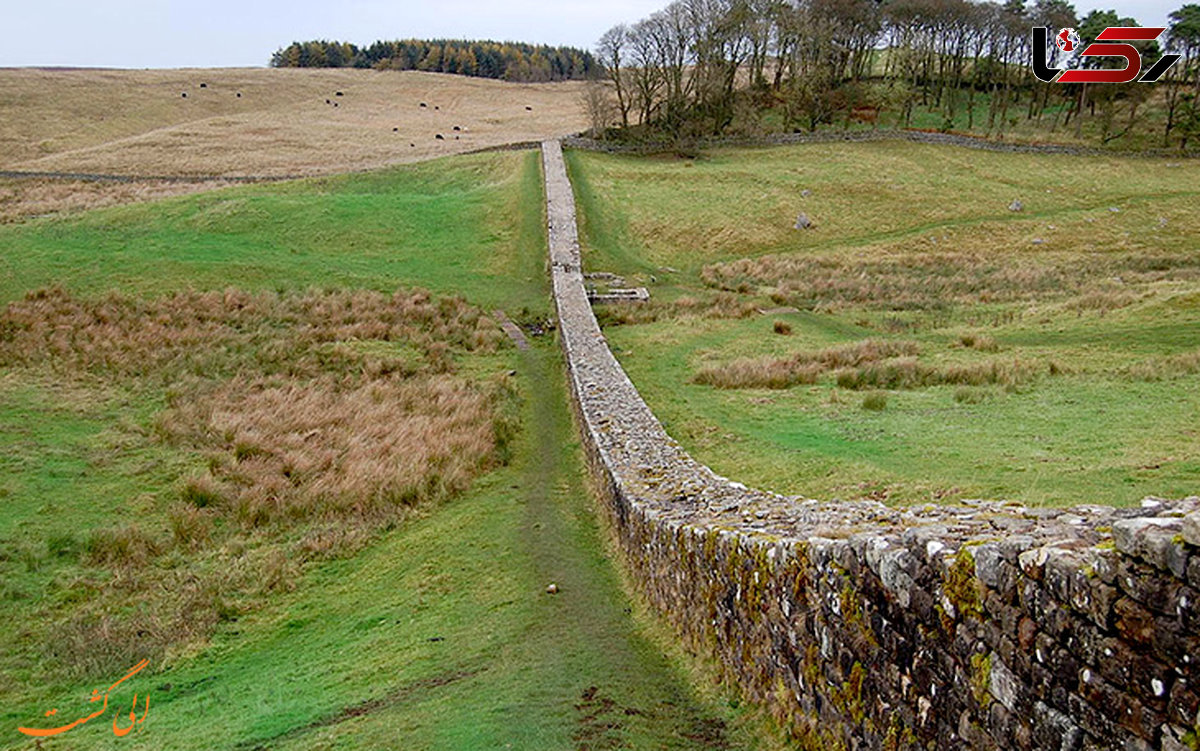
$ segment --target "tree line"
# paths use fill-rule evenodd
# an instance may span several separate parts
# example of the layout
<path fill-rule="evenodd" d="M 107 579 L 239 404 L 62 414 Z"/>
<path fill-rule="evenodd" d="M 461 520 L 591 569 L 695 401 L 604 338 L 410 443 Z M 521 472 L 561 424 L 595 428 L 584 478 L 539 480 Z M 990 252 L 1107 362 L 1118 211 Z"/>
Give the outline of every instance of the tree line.
<path fill-rule="evenodd" d="M 323 40 L 292 43 L 272 54 L 270 67 L 334 68 L 349 67 L 391 70 L 414 70 L 491 78 L 523 82 L 541 82 L 584 79 L 594 75 L 597 68 L 595 58 L 590 52 L 571 47 L 505 42 L 453 40 L 411 40 L 377 41 L 366 47 L 344 42 Z"/>
<path fill-rule="evenodd" d="M 826 124 L 879 123 L 882 118 L 905 127 L 913 126 L 917 113 L 933 113 L 938 130 L 960 128 L 999 137 L 1021 124 L 1084 135 L 1083 128 L 1108 143 L 1152 124 L 1162 145 L 1186 145 L 1200 140 L 1200 5 L 1188 3 L 1170 15 L 1171 26 L 1160 42 L 1137 43 L 1146 69 L 1167 52 L 1182 56 L 1159 84 L 1044 84 L 1032 76 L 1032 28 L 1046 26 L 1052 65 L 1107 66 L 1105 59 L 1060 53 L 1053 38 L 1061 28 L 1076 28 L 1085 47 L 1107 26 L 1139 26 L 1137 20 L 1099 9 L 1081 16 L 1067 0 L 1012 0 L 977 2 L 966 0 L 677 0 L 644 20 L 609 28 L 595 48 L 607 81 L 606 94 L 592 92 L 587 99 L 595 127 L 616 126 L 625 135 L 647 132 L 683 137 L 719 134 L 739 129 L 813 130 Z"/>

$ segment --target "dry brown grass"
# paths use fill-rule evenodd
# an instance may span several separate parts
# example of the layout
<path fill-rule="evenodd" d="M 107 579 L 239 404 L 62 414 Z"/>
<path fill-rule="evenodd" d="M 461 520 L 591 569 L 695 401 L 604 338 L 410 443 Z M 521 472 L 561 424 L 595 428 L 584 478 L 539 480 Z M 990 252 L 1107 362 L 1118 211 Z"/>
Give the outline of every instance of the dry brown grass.
<path fill-rule="evenodd" d="M 142 71 L 0 69 L 0 169 L 109 173 L 125 175 L 318 175 L 415 161 L 481 148 L 578 132 L 588 126 L 581 103 L 583 83 L 523 84 L 429 73 L 360 70 L 244 69 Z M 324 103 L 338 90 L 337 109 Z"/>
<path fill-rule="evenodd" d="M 1000 350 L 1000 345 L 992 336 L 984 334 L 971 333 L 959 336 L 958 346 L 976 350 L 982 352 L 996 352 Z"/>
<path fill-rule="evenodd" d="M 841 370 L 836 375 L 837 386 L 853 390 L 881 389 L 890 390 L 913 389 L 946 385 L 969 386 L 1001 385 L 1015 387 L 1031 382 L 1040 371 L 1035 363 L 1018 360 L 1005 361 L 993 360 L 984 362 L 940 367 L 922 363 L 910 357 L 869 363 L 860 367 Z M 1050 374 L 1059 373 L 1055 366 L 1050 366 Z"/>
<path fill-rule="evenodd" d="M 1183 353 L 1172 356 L 1152 358 L 1140 363 L 1133 365 L 1126 369 L 1127 375 L 1133 379 L 1153 382 L 1191 375 L 1200 374 L 1200 350 Z"/>
<path fill-rule="evenodd" d="M 231 183 L 223 181 L 192 183 L 142 181 L 133 183 L 101 182 L 50 179 L 0 179 L 0 224 L 10 223 L 23 219 L 67 212 L 76 212 L 114 205 L 153 200 L 225 187 Z"/>
<path fill-rule="evenodd" d="M 635 304 L 616 304 L 597 307 L 596 314 L 602 326 L 649 323 L 663 319 L 676 318 L 735 319 L 747 318 L 758 314 L 755 302 L 742 299 L 732 293 L 723 291 L 717 293 L 699 297 L 689 295 L 668 301 L 653 298 L 647 302 Z"/>
<path fill-rule="evenodd" d="M 1012 388 L 1028 383 L 1044 370 L 1053 376 L 1062 373 L 1060 366 L 1052 363 L 1044 367 L 1022 360 L 991 360 L 975 363 L 947 365 L 932 365 L 918 361 L 919 345 L 909 341 L 867 340 L 862 342 L 811 352 L 799 352 L 787 358 L 746 358 L 699 370 L 692 381 L 722 389 L 760 388 L 785 389 L 801 384 L 815 384 L 823 375 L 832 374 L 838 387 L 855 391 L 912 389 L 949 385 L 978 387 L 996 384 Z M 972 345 L 984 351 L 995 351 L 987 344 L 990 339 L 963 337 L 972 341 Z"/>
<path fill-rule="evenodd" d="M 313 291 L 293 296 L 235 290 L 179 293 L 151 301 L 114 294 L 96 300 L 82 300 L 57 287 L 28 293 L 24 299 L 9 304 L 0 316 L 0 367 L 48 363 L 68 373 L 77 369 L 136 377 L 177 378 L 186 372 L 205 377 L 232 375 L 250 368 L 264 373 L 306 377 L 333 374 L 357 381 L 395 373 L 406 375 L 422 369 L 444 372 L 454 369 L 446 348 L 490 352 L 506 340 L 501 329 L 492 319 L 459 298 L 436 298 L 426 291 L 405 291 L 389 295 L 367 291 Z M 363 346 L 368 342 L 391 343 L 395 346 Z M 422 356 L 418 363 L 410 357 L 414 349 Z"/>
<path fill-rule="evenodd" d="M 1135 292 L 1102 288 L 1116 278 L 1123 285 L 1144 285 L 1166 280 L 1200 280 L 1200 258 L 1193 254 L 1059 254 L 1024 255 L 1008 253 L 947 253 L 903 252 L 887 255 L 869 254 L 768 256 L 706 266 L 700 276 L 709 287 L 745 293 L 768 287 L 775 302 L 815 310 L 841 310 L 854 307 L 894 310 L 939 310 L 965 304 L 1028 301 L 1072 301 L 1076 309 L 1114 309 L 1138 300 Z"/>
<path fill-rule="evenodd" d="M 891 358 L 916 355 L 919 350 L 917 343 L 902 341 L 868 340 L 858 343 L 811 352 L 801 352 L 784 359 L 766 357 L 740 359 L 723 365 L 704 368 L 695 375 L 694 382 L 723 389 L 755 388 L 786 389 L 795 385 L 816 383 L 820 376 L 834 370 L 853 368 Z"/>
<path fill-rule="evenodd" d="M 41 649 L 69 673 L 90 673 L 113 668 L 138 654 L 162 656 L 205 638 L 215 624 L 253 609 L 271 593 L 292 588 L 306 561 L 352 553 L 423 506 L 463 491 L 480 472 L 505 460 L 512 431 L 510 382 L 504 375 L 481 383 L 455 375 L 455 359 L 470 352 L 492 352 L 506 341 L 497 324 L 458 298 L 435 298 L 426 292 L 310 292 L 305 294 L 183 293 L 151 301 L 115 295 L 86 301 L 56 289 L 32 293 L 0 313 L 0 368 L 47 370 L 62 379 L 101 379 L 167 393 L 167 406 L 143 440 L 164 443 L 207 463 L 207 472 L 180 479 L 175 497 L 159 497 L 156 509 L 137 522 L 92 531 L 83 542 L 58 545 L 65 555 L 78 555 L 87 575 L 65 584 L 64 609 Z"/>
<path fill-rule="evenodd" d="M 494 396 L 453 377 L 402 378 L 384 377 L 345 389 L 334 379 L 311 381 L 283 378 L 229 381 L 201 399 L 180 399 L 160 422 L 167 439 L 211 453 L 211 476 L 201 481 L 209 487 L 205 493 L 185 492 L 185 498 L 241 523 L 246 530 L 313 520 L 386 519 L 401 509 L 444 498 L 462 491 L 491 458 L 498 442 L 493 423 Z"/>

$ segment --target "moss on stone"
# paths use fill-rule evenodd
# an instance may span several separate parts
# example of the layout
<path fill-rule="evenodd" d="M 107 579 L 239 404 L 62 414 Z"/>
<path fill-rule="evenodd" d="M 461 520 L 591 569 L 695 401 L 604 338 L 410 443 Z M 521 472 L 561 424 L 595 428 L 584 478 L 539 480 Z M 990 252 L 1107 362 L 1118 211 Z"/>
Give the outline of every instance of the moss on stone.
<path fill-rule="evenodd" d="M 973 655 L 970 660 L 970 686 L 972 695 L 980 707 L 987 707 L 992 701 L 990 686 L 992 666 L 992 657 L 990 653 Z"/>
<path fill-rule="evenodd" d="M 956 555 L 947 573 L 943 589 L 947 600 L 954 606 L 959 618 L 973 617 L 982 619 L 983 611 L 978 582 L 975 575 L 975 558 L 967 546 L 963 546 Z"/>
<path fill-rule="evenodd" d="M 846 681 L 832 692 L 831 700 L 837 710 L 844 716 L 849 718 L 857 725 L 862 726 L 866 715 L 862 693 L 865 676 L 865 670 L 860 662 L 855 662 Z"/>
<path fill-rule="evenodd" d="M 848 580 L 839 593 L 839 599 L 841 614 L 844 622 L 855 628 L 862 639 L 873 647 L 878 647 L 879 643 L 865 615 L 858 592 L 852 586 Z"/>
<path fill-rule="evenodd" d="M 887 732 L 882 741 L 881 746 L 882 751 L 899 751 L 915 747 L 917 742 L 913 731 L 904 725 L 903 721 L 898 716 L 893 715 Z"/>

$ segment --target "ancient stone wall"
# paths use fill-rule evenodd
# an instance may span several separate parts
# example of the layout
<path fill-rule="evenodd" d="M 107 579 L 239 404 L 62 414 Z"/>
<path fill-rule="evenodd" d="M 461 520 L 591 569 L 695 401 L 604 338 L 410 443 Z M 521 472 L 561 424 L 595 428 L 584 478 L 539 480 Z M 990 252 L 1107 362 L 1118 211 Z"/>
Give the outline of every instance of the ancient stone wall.
<path fill-rule="evenodd" d="M 603 490 L 605 509 L 632 580 L 689 644 L 714 656 L 747 697 L 768 707 L 794 735 L 799 747 L 815 749 L 1194 749 L 1200 700 L 1200 497 L 1174 503 L 1146 502 L 1139 508 L 1036 509 L 998 503 L 896 509 L 873 503 L 826 503 L 759 492 L 717 475 L 690 457 L 662 428 L 611 353 L 589 305 L 581 269 L 573 196 L 558 141 L 543 144 L 553 285 L 571 390 L 591 468 Z"/>

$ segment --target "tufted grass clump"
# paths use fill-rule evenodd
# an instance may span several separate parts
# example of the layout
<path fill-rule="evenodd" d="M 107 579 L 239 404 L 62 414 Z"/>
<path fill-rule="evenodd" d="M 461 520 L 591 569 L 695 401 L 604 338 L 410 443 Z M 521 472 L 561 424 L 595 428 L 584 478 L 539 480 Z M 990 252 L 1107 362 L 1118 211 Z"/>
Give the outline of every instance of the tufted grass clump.
<path fill-rule="evenodd" d="M 886 410 L 888 401 L 887 393 L 880 391 L 868 393 L 864 398 L 861 405 L 864 410 L 876 412 L 880 412 Z"/>
<path fill-rule="evenodd" d="M 997 341 L 989 335 L 972 333 L 960 336 L 958 343 L 960 346 L 982 352 L 998 352 L 1000 347 Z"/>
<path fill-rule="evenodd" d="M 1192 375 L 1200 374 L 1200 349 L 1192 352 L 1186 352 L 1172 356 L 1151 358 L 1129 366 L 1125 371 L 1129 379 L 1150 382 L 1157 382 Z"/>
<path fill-rule="evenodd" d="M 971 386 L 1001 385 L 1014 388 L 1034 380 L 1040 369 L 1033 363 L 1020 360 L 1005 361 L 997 360 L 961 365 L 941 366 L 927 365 L 914 358 L 905 358 L 882 362 L 871 363 L 858 368 L 842 370 L 837 375 L 837 385 L 842 388 L 854 390 L 875 389 L 901 390 L 950 385 Z"/>
<path fill-rule="evenodd" d="M 314 290 L 300 293 L 183 292 L 152 300 L 115 294 L 85 299 L 54 287 L 32 293 L 0 310 L 0 367 L 74 385 L 83 394 L 100 382 L 160 405 L 114 455 L 130 448 L 172 458 L 175 479 L 163 476 L 163 490 L 136 499 L 137 520 L 91 529 L 82 540 L 50 538 L 46 553 L 82 566 L 81 589 L 59 598 L 73 606 L 57 616 L 40 651 L 63 670 L 88 674 L 147 656 L 160 657 L 206 636 L 215 624 L 257 607 L 267 595 L 291 590 L 308 562 L 350 554 L 423 508 L 464 492 L 478 475 L 506 461 L 514 433 L 513 386 L 504 375 L 465 377 L 456 373 L 461 357 L 495 353 L 508 341 L 492 318 L 460 299 L 411 289 L 392 293 Z"/>
<path fill-rule="evenodd" d="M 914 355 L 920 350 L 916 342 L 873 339 L 815 351 L 799 352 L 786 358 L 744 358 L 723 365 L 704 368 L 697 373 L 693 382 L 723 389 L 756 388 L 785 389 L 795 385 L 816 383 L 822 375 L 840 368 L 847 368 L 907 355 Z"/>
<path fill-rule="evenodd" d="M 970 386 L 959 386 L 954 393 L 954 401 L 959 404 L 980 404 L 986 401 L 990 398 L 991 394 L 988 389 Z"/>

